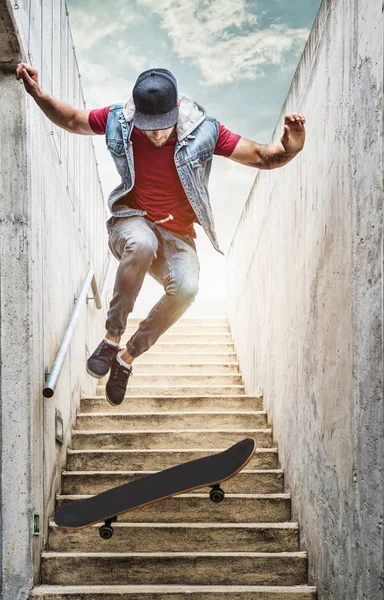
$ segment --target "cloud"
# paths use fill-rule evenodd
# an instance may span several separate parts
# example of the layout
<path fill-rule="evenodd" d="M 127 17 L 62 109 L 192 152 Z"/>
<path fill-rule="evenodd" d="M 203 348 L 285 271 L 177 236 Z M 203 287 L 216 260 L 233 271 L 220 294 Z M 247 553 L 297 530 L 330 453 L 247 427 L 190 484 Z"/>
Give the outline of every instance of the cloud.
<path fill-rule="evenodd" d="M 131 95 L 135 80 L 113 75 L 104 65 L 87 62 L 80 59 L 79 64 L 83 89 L 88 109 L 99 108 L 119 102 L 125 102 Z"/>
<path fill-rule="evenodd" d="M 110 46 L 105 49 L 106 54 L 114 57 L 118 56 L 119 64 L 123 64 L 139 72 L 144 71 L 148 64 L 148 58 L 142 54 L 140 47 L 136 46 L 127 45 L 125 41 L 122 40 L 112 41 Z"/>
<path fill-rule="evenodd" d="M 69 12 L 70 26 L 76 41 L 75 47 L 83 50 L 87 50 L 94 46 L 108 36 L 116 36 L 122 33 L 126 29 L 128 25 L 137 22 L 141 17 L 133 10 L 124 10 L 124 7 L 118 7 L 117 2 L 106 1 L 108 2 L 98 3 L 97 10 L 92 11 L 86 7 L 82 6 L 71 6 Z"/>
<path fill-rule="evenodd" d="M 240 80 L 253 80 L 264 75 L 263 67 L 272 64 L 284 67 L 284 58 L 287 52 L 293 49 L 302 50 L 303 43 L 307 40 L 309 33 L 308 29 L 293 29 L 283 24 L 274 23 L 263 29 L 256 29 L 258 19 L 254 14 L 247 12 L 245 0 L 137 0 L 138 4 L 146 7 L 160 17 L 161 26 L 166 30 L 174 50 L 181 59 L 188 59 L 201 70 L 203 78 L 202 85 L 228 84 Z"/>

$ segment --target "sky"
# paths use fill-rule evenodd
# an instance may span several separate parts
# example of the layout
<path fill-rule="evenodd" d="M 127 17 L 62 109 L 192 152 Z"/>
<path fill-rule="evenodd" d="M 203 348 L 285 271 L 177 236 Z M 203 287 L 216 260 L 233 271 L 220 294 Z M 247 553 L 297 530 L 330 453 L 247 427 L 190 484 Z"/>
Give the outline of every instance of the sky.
<path fill-rule="evenodd" d="M 116 103 L 123 103 L 129 98 L 138 75 L 146 69 L 160 67 L 169 69 L 176 77 L 180 94 L 188 95 L 204 107 L 208 115 L 215 118 L 234 133 L 263 144 L 269 143 L 299 61 L 322 0 L 130 0 L 126 2 L 107 0 L 66 0 L 70 23 L 87 109 L 100 108 Z M 209 188 L 219 245 L 225 256 L 216 251 L 200 225 L 195 224 L 197 252 L 200 264 L 199 294 L 183 316 L 225 316 L 225 299 L 226 255 L 245 204 L 258 171 L 220 156 L 214 156 Z M 104 136 L 93 136 L 105 200 L 120 181 L 111 156 L 106 148 Z M 130 316 L 145 317 L 164 293 L 164 289 L 147 274 Z"/>

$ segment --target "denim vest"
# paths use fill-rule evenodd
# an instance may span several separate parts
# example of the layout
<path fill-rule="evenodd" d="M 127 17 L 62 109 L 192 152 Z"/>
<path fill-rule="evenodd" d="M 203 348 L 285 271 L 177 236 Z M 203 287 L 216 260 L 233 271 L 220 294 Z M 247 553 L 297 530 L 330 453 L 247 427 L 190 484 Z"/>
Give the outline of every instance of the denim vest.
<path fill-rule="evenodd" d="M 215 230 L 213 213 L 210 203 L 208 191 L 208 184 L 213 154 L 218 137 L 218 124 L 216 119 L 207 116 L 203 108 L 187 96 L 183 96 L 180 100 L 178 121 L 176 126 L 177 134 L 177 139 L 174 156 L 175 165 L 186 195 L 196 215 L 195 221 L 201 225 L 216 250 L 224 255 L 219 246 Z M 110 194 L 108 200 L 108 207 L 114 217 L 122 217 L 138 215 L 144 216 L 148 212 L 141 210 L 133 209 L 123 205 L 115 206 L 118 201 L 133 188 L 135 181 L 135 175 L 133 151 L 130 139 L 133 126 L 134 105 L 131 98 L 125 105 L 119 104 L 112 105 L 109 112 L 106 128 L 106 143 L 122 181 Z M 110 219 L 107 223 L 107 228 L 109 232 L 109 223 Z"/>

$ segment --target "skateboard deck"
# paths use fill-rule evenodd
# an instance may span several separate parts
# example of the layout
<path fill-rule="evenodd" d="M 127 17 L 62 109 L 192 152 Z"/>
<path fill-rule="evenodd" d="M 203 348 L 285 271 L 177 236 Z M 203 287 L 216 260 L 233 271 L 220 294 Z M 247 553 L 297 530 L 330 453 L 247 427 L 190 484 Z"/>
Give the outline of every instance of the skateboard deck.
<path fill-rule="evenodd" d="M 221 502 L 224 497 L 224 493 L 219 484 L 231 478 L 243 469 L 250 461 L 256 450 L 255 442 L 251 437 L 238 442 L 226 450 L 212 455 L 190 461 L 121 485 L 88 498 L 73 501 L 62 506 L 55 512 L 55 523 L 61 528 L 76 530 L 90 526 L 101 521 L 106 523 L 99 530 L 100 536 L 108 540 L 113 534 L 111 523 L 117 521 L 118 515 L 162 500 L 174 496 L 204 487 L 211 487 L 210 497 L 213 502 Z"/>

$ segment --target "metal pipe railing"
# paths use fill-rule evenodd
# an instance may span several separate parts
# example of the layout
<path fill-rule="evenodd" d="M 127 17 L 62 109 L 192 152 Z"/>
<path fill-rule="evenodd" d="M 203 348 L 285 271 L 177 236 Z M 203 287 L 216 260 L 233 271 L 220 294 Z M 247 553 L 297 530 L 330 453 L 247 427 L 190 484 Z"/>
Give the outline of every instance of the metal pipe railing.
<path fill-rule="evenodd" d="M 65 331 L 63 338 L 56 355 L 50 372 L 46 374 L 46 382 L 43 391 L 43 396 L 47 398 L 52 398 L 65 361 L 73 336 L 79 317 L 82 308 L 85 302 L 91 299 L 95 299 L 97 308 L 101 309 L 103 305 L 102 301 L 105 295 L 108 283 L 108 279 L 112 262 L 112 255 L 110 257 L 105 276 L 101 293 L 99 293 L 94 270 L 90 267 L 84 281 L 79 295 L 75 301 L 75 306 Z M 95 297 L 91 298 L 87 298 L 88 290 L 91 285 Z"/>

